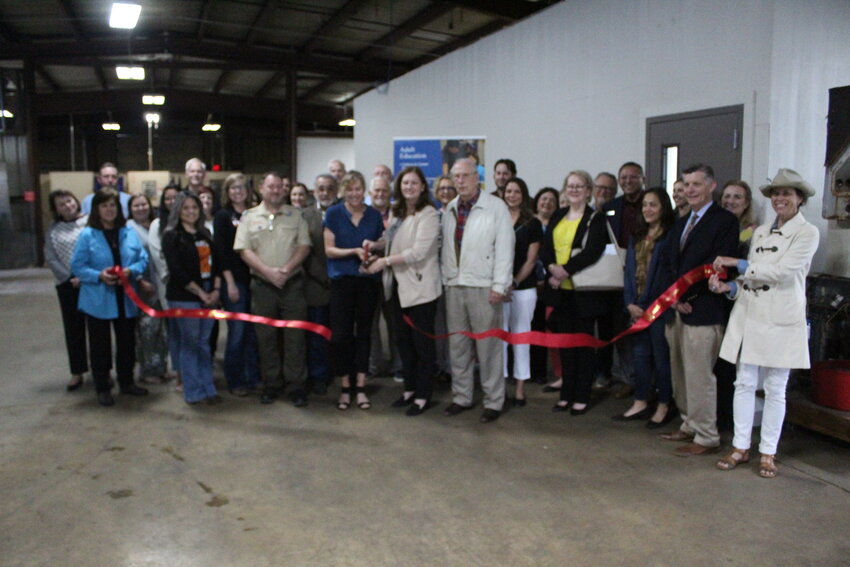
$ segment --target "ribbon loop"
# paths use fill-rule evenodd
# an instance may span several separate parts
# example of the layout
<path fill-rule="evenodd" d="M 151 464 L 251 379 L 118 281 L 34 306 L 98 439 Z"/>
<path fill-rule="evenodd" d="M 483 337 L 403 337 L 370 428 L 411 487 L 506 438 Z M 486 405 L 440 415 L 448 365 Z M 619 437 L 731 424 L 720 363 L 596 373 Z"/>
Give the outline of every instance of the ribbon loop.
<path fill-rule="evenodd" d="M 156 318 L 204 318 L 224 320 L 234 320 L 266 325 L 281 328 L 295 328 L 318 334 L 330 341 L 333 333 L 328 327 L 318 324 L 305 321 L 293 320 L 281 320 L 244 313 L 238 313 L 217 309 L 174 309 L 156 310 L 144 303 L 138 295 L 120 266 L 115 266 L 109 270 L 118 277 L 127 295 L 139 309 L 151 317 Z"/>

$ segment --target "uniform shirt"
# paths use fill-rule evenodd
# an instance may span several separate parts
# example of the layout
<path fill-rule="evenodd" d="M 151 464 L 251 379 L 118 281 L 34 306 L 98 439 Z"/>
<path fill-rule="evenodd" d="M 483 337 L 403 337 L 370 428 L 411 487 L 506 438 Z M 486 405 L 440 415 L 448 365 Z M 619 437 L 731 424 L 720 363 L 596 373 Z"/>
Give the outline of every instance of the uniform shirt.
<path fill-rule="evenodd" d="M 262 202 L 258 206 L 244 212 L 236 232 L 233 248 L 235 251 L 250 250 L 255 253 L 264 264 L 271 267 L 282 267 L 290 260 L 298 246 L 311 245 L 307 223 L 300 210 L 289 205 L 283 205 L 277 213 L 270 213 Z M 301 273 L 301 266 L 292 271 L 292 275 Z"/>

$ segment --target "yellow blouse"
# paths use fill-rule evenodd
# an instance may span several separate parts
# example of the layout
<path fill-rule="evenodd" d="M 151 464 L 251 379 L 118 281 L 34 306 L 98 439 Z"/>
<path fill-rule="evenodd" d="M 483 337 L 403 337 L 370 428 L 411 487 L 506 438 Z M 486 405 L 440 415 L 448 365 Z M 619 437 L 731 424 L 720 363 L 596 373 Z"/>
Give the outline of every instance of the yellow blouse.
<path fill-rule="evenodd" d="M 558 224 L 553 231 L 553 240 L 556 257 L 556 263 L 563 266 L 568 262 L 571 256 L 573 243 L 581 219 L 568 220 L 565 216 Z M 561 289 L 569 290 L 573 290 L 574 288 L 571 278 L 568 278 L 561 282 Z"/>

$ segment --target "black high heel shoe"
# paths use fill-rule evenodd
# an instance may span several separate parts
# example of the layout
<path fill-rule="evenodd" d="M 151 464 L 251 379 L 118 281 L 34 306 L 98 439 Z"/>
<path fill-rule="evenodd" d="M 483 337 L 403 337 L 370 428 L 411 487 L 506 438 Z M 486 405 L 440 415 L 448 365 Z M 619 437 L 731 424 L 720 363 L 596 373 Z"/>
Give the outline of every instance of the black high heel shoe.
<path fill-rule="evenodd" d="M 668 409 L 666 414 L 664 418 L 659 422 L 655 422 L 651 420 L 651 419 L 647 421 L 646 426 L 649 429 L 658 429 L 663 427 L 670 423 L 674 419 L 678 416 L 678 412 L 677 408 L 672 404 Z"/>
<path fill-rule="evenodd" d="M 78 380 L 72 381 L 66 385 L 66 391 L 70 392 L 75 391 L 81 388 L 84 380 L 82 375 L 77 375 L 79 376 Z"/>

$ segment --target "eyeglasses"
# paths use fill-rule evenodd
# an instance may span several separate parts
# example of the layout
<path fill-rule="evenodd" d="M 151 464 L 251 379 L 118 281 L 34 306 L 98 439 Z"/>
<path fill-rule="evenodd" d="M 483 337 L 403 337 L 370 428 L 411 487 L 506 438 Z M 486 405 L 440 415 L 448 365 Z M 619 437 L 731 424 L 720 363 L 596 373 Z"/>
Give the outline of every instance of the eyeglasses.
<path fill-rule="evenodd" d="M 616 187 L 601 185 L 597 184 L 593 187 L 598 190 L 616 191 Z"/>
<path fill-rule="evenodd" d="M 439 187 L 437 191 L 439 192 L 443 192 L 456 191 L 456 188 L 453 186 L 441 186 L 443 187 Z"/>

